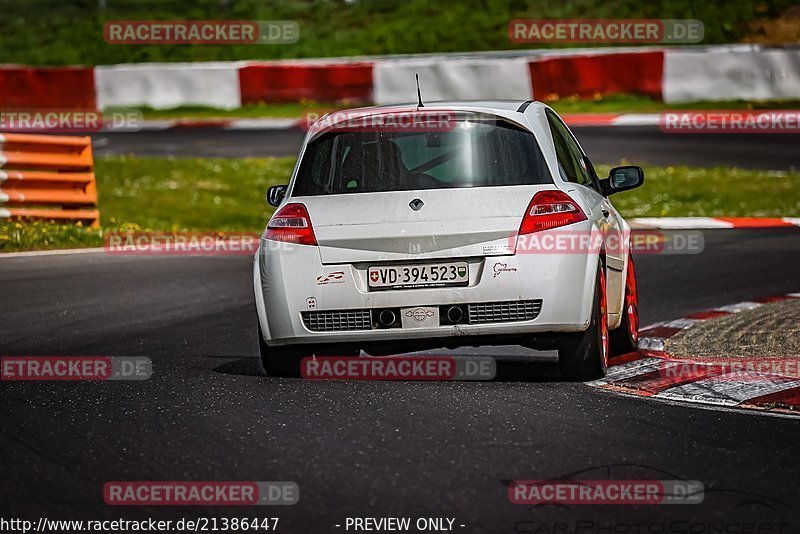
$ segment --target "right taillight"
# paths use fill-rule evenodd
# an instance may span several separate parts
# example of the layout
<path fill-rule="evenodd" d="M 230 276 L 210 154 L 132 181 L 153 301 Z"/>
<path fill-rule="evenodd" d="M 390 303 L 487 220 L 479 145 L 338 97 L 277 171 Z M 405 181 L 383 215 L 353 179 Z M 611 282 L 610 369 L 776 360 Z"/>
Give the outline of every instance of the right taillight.
<path fill-rule="evenodd" d="M 317 245 L 317 243 L 308 212 L 306 208 L 303 204 L 287 204 L 276 213 L 269 222 L 263 237 L 269 240 L 309 245 Z"/>
<path fill-rule="evenodd" d="M 535 194 L 528 207 L 520 227 L 519 234 L 522 235 L 544 230 L 555 228 L 582 221 L 587 219 L 586 215 L 572 198 L 564 192 L 559 190 L 543 191 Z"/>

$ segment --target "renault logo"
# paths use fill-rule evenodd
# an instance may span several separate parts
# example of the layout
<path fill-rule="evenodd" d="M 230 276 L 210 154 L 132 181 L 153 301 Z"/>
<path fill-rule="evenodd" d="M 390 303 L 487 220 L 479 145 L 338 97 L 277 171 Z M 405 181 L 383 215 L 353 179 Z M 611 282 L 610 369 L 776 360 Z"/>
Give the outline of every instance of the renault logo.
<path fill-rule="evenodd" d="M 412 210 L 417 211 L 418 211 L 424 206 L 424 202 L 422 200 L 418 199 L 413 199 L 409 204 Z"/>

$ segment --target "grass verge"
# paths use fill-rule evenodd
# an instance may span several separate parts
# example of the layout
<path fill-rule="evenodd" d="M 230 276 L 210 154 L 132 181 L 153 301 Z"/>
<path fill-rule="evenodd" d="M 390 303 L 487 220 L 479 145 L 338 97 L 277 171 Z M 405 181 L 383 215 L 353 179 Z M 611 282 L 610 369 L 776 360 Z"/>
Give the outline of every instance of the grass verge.
<path fill-rule="evenodd" d="M 125 156 L 96 159 L 96 165 L 102 230 L 40 222 L 0 222 L 0 252 L 69 248 L 98 247 L 103 245 L 103 231 L 261 231 L 272 211 L 263 198 L 266 187 L 288 182 L 295 158 L 206 159 L 144 158 Z M 659 216 L 800 216 L 800 172 L 742 170 L 733 168 L 645 167 L 646 181 L 642 188 L 614 196 L 613 202 L 626 217 Z M 598 166 L 598 172 L 602 177 L 608 173 L 608 166 Z"/>
<path fill-rule="evenodd" d="M 312 113 L 320 116 L 328 112 L 361 105 L 360 103 L 351 103 L 346 101 L 337 103 L 323 103 L 304 100 L 296 103 L 280 103 L 248 105 L 235 109 L 227 110 L 201 106 L 185 106 L 176 108 L 159 110 L 149 108 L 129 109 L 119 108 L 106 110 L 107 112 L 120 111 L 120 112 L 135 111 L 140 112 L 145 120 L 192 119 L 222 119 L 245 118 L 289 118 L 298 119 Z"/>

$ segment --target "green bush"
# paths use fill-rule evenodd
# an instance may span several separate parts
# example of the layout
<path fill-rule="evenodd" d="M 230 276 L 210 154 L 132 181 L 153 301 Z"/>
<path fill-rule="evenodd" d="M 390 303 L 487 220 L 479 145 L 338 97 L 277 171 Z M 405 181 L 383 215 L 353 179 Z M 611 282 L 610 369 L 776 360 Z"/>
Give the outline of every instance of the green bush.
<path fill-rule="evenodd" d="M 694 0 L 575 0 L 568 2 L 541 0 L 360 0 L 350 3 L 339 0 L 285 0 L 278 2 L 253 0 L 106 0 L 107 8 L 100 10 L 98 0 L 0 0 L 0 62 L 40 65 L 107 64 L 126 62 L 260 59 L 518 49 L 531 47 L 508 42 L 507 30 L 509 21 L 516 18 L 700 19 L 705 25 L 705 44 L 739 42 L 754 20 L 772 18 L 793 4 L 793 0 L 701 2 Z M 151 19 L 207 20 L 212 19 L 261 20 L 297 20 L 301 29 L 300 41 L 291 45 L 108 45 L 103 38 L 103 24 L 109 20 L 146 20 Z"/>

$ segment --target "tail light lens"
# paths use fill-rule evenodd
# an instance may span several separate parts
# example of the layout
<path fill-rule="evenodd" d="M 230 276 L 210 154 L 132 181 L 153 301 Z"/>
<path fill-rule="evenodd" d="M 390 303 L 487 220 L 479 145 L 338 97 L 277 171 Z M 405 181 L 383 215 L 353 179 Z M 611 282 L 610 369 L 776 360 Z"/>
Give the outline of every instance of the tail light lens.
<path fill-rule="evenodd" d="M 528 207 L 518 234 L 522 235 L 555 228 L 582 221 L 588 218 L 573 199 L 563 191 L 557 190 L 555 191 L 543 191 L 535 194 Z"/>
<path fill-rule="evenodd" d="M 317 245 L 316 239 L 306 207 L 302 204 L 287 204 L 276 213 L 269 222 L 263 237 L 269 240 L 309 245 Z"/>

